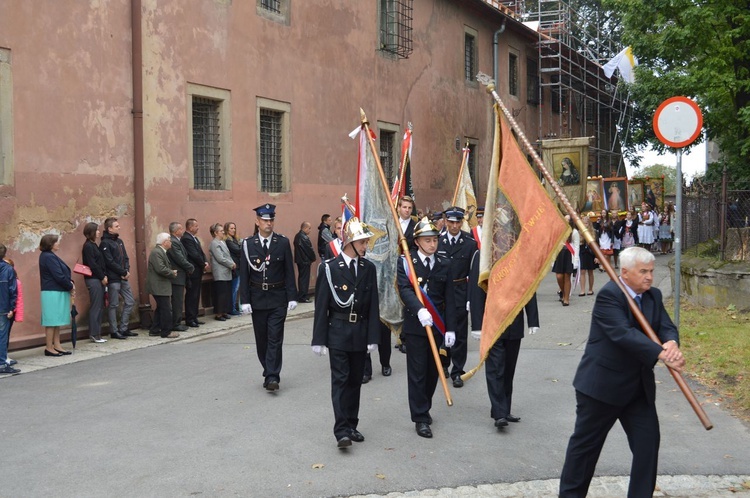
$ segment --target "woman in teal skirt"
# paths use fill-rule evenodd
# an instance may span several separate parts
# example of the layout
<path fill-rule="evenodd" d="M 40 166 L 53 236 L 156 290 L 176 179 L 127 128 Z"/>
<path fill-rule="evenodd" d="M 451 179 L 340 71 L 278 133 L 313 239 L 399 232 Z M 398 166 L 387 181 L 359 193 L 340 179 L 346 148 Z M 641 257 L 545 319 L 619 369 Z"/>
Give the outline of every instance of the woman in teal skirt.
<path fill-rule="evenodd" d="M 59 236 L 52 234 L 48 234 L 43 236 L 40 242 L 40 250 L 39 265 L 41 285 L 41 325 L 45 327 L 46 341 L 45 356 L 60 356 L 72 354 L 71 352 L 64 350 L 60 342 L 60 326 L 70 324 L 71 297 L 75 294 L 74 284 L 71 278 L 71 270 L 61 258 L 56 254 L 59 249 Z"/>

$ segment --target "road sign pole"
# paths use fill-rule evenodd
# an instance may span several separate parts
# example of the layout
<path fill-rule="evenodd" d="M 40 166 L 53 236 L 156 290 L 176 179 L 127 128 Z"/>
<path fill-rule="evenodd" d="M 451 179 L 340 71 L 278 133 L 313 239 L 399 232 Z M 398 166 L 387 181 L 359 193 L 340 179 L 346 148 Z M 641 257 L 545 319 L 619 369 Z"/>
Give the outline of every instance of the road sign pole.
<path fill-rule="evenodd" d="M 674 298 L 674 312 L 673 321 L 679 330 L 680 318 L 681 272 L 681 249 L 682 227 L 682 188 L 683 184 L 682 171 L 682 148 L 677 148 L 677 154 L 676 177 L 676 205 L 678 216 L 677 224 L 672 220 L 674 226 L 674 240 L 673 245 L 675 253 L 674 286 L 673 292 Z"/>

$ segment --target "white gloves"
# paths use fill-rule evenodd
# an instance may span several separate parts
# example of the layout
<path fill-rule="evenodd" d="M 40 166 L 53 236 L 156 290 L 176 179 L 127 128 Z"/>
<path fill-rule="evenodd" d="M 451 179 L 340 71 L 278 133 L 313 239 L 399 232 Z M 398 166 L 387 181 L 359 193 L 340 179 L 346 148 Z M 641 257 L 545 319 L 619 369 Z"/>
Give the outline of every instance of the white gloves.
<path fill-rule="evenodd" d="M 530 335 L 533 335 L 537 333 L 541 329 L 538 327 L 529 327 L 528 331 Z"/>
<path fill-rule="evenodd" d="M 293 310 L 297 307 L 298 303 L 297 301 L 289 301 L 288 306 L 288 311 L 292 311 Z"/>
<path fill-rule="evenodd" d="M 424 327 L 433 325 L 433 320 L 431 315 L 426 308 L 422 308 L 418 311 L 417 316 L 422 326 Z"/>
<path fill-rule="evenodd" d="M 372 353 L 376 351 L 378 349 L 378 345 L 376 344 L 368 344 L 367 347 L 367 351 L 368 353 Z"/>
<path fill-rule="evenodd" d="M 252 313 L 252 309 L 250 304 L 242 304 L 241 307 L 241 313 L 244 314 L 250 314 Z"/>
<path fill-rule="evenodd" d="M 455 344 L 456 338 L 455 333 L 453 332 L 446 332 L 445 337 L 444 344 L 445 342 L 445 347 L 449 348 L 453 346 Z"/>
<path fill-rule="evenodd" d="M 470 301 L 467 300 L 466 305 L 466 311 L 469 312 L 470 312 Z"/>
<path fill-rule="evenodd" d="M 476 340 L 480 340 L 481 336 L 481 330 L 473 330 L 472 329 L 471 334 L 472 339 Z"/>
<path fill-rule="evenodd" d="M 327 350 L 326 346 L 322 345 L 313 345 L 312 347 L 312 351 L 315 355 L 320 356 L 326 355 L 327 354 Z"/>

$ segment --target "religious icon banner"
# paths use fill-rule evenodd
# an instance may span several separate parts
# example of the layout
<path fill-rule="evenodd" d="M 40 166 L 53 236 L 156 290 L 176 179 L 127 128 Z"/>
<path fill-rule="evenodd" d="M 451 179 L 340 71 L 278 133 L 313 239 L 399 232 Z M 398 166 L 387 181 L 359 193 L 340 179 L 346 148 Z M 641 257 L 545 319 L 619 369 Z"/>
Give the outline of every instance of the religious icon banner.
<path fill-rule="evenodd" d="M 589 137 L 582 137 L 568 139 L 542 140 L 542 158 L 546 168 L 552 173 L 555 179 L 574 208 L 579 211 L 586 202 L 586 194 L 588 167 L 588 150 L 590 141 Z M 546 185 L 548 193 L 554 200 L 556 196 L 551 185 Z M 558 207 L 564 209 L 558 199 Z"/>

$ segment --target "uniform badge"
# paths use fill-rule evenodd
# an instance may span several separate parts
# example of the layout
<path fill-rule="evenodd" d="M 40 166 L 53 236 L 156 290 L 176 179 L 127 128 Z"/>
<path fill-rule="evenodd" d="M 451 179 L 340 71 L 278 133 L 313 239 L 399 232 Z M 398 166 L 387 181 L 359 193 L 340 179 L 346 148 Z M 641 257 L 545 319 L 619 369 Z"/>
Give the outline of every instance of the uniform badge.
<path fill-rule="evenodd" d="M 261 263 L 261 260 L 260 259 L 256 259 L 256 263 L 259 264 Z"/>
<path fill-rule="evenodd" d="M 420 284 L 423 280 L 423 279 L 422 277 L 418 277 L 418 279 L 417 279 Z"/>
<path fill-rule="evenodd" d="M 348 289 L 347 285 L 342 285 L 342 290 L 346 291 Z"/>

